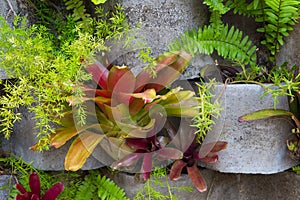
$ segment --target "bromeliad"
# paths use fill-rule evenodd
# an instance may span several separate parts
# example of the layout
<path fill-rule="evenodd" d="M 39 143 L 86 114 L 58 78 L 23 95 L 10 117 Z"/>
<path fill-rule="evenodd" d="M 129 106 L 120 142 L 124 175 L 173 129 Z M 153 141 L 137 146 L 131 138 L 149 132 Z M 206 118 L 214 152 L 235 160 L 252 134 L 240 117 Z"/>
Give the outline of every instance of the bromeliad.
<path fill-rule="evenodd" d="M 146 71 L 143 71 L 135 77 L 130 69 L 124 66 L 120 67 L 114 66 L 108 69 L 98 62 L 93 63 L 86 68 L 97 84 L 96 89 L 86 84 L 82 85 L 82 89 L 86 95 L 80 100 L 88 104 L 97 106 L 87 106 L 87 122 L 84 126 L 80 126 L 74 122 L 72 111 L 70 106 L 70 111 L 66 112 L 65 117 L 61 120 L 62 126 L 51 136 L 51 145 L 57 148 L 61 147 L 68 141 L 75 137 L 65 158 L 65 169 L 75 171 L 81 168 L 98 144 L 115 160 L 119 160 L 137 150 L 128 144 L 128 138 L 150 138 L 163 128 L 165 120 L 169 116 L 193 118 L 197 113 L 197 100 L 194 96 L 194 91 L 186 90 L 179 88 L 169 89 L 167 88 L 181 73 L 187 66 L 192 56 L 183 51 L 166 53 L 156 58 L 155 77 Z M 76 102 L 76 99 L 70 99 L 70 104 Z M 36 149 L 36 145 L 31 148 Z"/>
<path fill-rule="evenodd" d="M 43 196 L 44 197 L 41 197 L 40 180 L 38 175 L 36 172 L 32 172 L 29 177 L 29 183 L 30 191 L 26 191 L 26 190 L 21 184 L 17 183 L 16 186 L 17 190 L 21 193 L 19 194 L 17 194 L 15 198 L 17 200 L 55 200 L 63 190 L 65 188 L 64 187 L 63 183 L 60 182 L 55 184 L 48 190 L 47 190 Z"/>

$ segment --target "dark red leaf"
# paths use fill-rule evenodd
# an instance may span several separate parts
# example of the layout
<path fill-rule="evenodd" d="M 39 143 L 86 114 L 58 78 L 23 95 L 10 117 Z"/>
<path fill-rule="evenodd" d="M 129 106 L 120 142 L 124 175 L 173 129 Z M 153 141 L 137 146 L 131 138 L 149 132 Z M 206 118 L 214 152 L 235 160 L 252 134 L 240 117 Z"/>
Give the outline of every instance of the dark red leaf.
<path fill-rule="evenodd" d="M 29 180 L 29 185 L 32 193 L 35 194 L 39 197 L 40 197 L 40 192 L 41 194 L 40 187 L 40 180 L 37 173 L 36 172 L 32 172 L 30 175 Z"/>
<path fill-rule="evenodd" d="M 31 200 L 40 200 L 39 196 L 38 196 L 35 194 L 34 193 L 31 197 Z"/>
<path fill-rule="evenodd" d="M 26 189 L 20 184 L 16 184 L 16 186 L 15 186 L 18 191 L 22 194 L 26 193 Z"/>
<path fill-rule="evenodd" d="M 158 160 L 167 160 L 172 159 L 176 160 L 177 159 L 181 159 L 183 157 L 183 153 L 179 150 L 174 148 L 167 147 L 165 148 L 160 149 L 157 151 L 155 151 L 155 155 L 157 156 Z"/>
<path fill-rule="evenodd" d="M 15 200 L 28 200 L 28 198 L 27 198 L 22 194 L 17 194 L 15 198 Z"/>
<path fill-rule="evenodd" d="M 148 141 L 147 139 L 143 138 L 127 138 L 126 137 L 125 142 L 130 148 L 137 149 L 147 150 L 151 145 Z"/>
<path fill-rule="evenodd" d="M 205 181 L 202 176 L 198 168 L 197 167 L 196 163 L 190 167 L 187 167 L 188 174 L 192 182 L 199 192 L 203 192 L 207 190 L 207 186 Z"/>
<path fill-rule="evenodd" d="M 121 167 L 127 167 L 131 166 L 137 162 L 143 155 L 143 153 L 132 153 L 125 156 L 125 157 L 115 162 L 111 165 L 111 168 L 115 170 L 119 169 Z"/>
<path fill-rule="evenodd" d="M 180 177 L 182 170 L 187 164 L 187 163 L 181 160 L 176 160 L 173 164 L 171 168 L 169 178 L 170 176 L 170 180 L 178 180 Z"/>
<path fill-rule="evenodd" d="M 142 167 L 141 171 L 142 171 L 143 176 L 144 180 L 146 180 L 150 178 L 150 173 L 152 170 L 152 153 L 144 153 L 144 155 Z"/>
<path fill-rule="evenodd" d="M 43 200 L 55 200 L 64 189 L 64 184 L 60 182 L 58 183 L 57 183 L 51 187 L 51 188 L 47 190 L 42 199 Z"/>
<path fill-rule="evenodd" d="M 151 172 L 152 168 L 152 153 L 144 153 L 143 163 L 142 170 L 144 172 Z"/>

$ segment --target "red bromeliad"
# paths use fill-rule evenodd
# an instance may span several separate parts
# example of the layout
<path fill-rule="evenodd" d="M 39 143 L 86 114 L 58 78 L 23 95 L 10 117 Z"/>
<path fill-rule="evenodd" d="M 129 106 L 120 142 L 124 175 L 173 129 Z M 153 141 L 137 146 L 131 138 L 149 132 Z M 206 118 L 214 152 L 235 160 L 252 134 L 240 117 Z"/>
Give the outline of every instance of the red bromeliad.
<path fill-rule="evenodd" d="M 31 173 L 29 179 L 29 183 L 30 191 L 26 191 L 26 189 L 20 184 L 16 184 L 16 188 L 18 189 L 21 194 L 17 194 L 15 198 L 17 200 L 55 200 L 63 190 L 65 188 L 64 187 L 63 183 L 57 183 L 54 185 L 48 190 L 47 190 L 43 196 L 44 197 L 41 197 L 40 180 L 37 173 L 36 172 L 32 172 L 34 173 Z"/>

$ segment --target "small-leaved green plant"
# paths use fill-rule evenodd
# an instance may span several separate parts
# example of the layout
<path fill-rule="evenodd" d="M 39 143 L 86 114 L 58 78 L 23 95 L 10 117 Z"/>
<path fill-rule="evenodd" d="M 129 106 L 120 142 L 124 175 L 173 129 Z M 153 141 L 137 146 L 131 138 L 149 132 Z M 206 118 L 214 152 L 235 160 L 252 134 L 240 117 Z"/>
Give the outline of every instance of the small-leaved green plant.
<path fill-rule="evenodd" d="M 86 73 L 85 68 L 88 64 L 94 61 L 95 53 L 108 49 L 104 44 L 106 39 L 122 34 L 122 32 L 128 30 L 124 14 L 121 6 L 117 5 L 114 12 L 109 14 L 102 12 L 102 15 L 97 18 L 88 17 L 91 22 L 90 29 L 81 26 L 82 18 L 77 19 L 74 15 L 59 19 L 64 28 L 61 26 L 51 24 L 50 18 L 43 15 L 47 14 L 52 15 L 49 17 L 57 16 L 57 13 L 48 11 L 36 14 L 45 18 L 39 18 L 41 24 L 28 25 L 25 18 L 15 17 L 14 26 L 10 27 L 3 16 L 0 16 L 0 44 L 1 48 L 0 57 L 0 68 L 4 69 L 9 79 L 3 82 L 5 95 L 0 96 L 0 105 L 1 131 L 7 139 L 10 137 L 14 123 L 22 118 L 21 113 L 18 109 L 22 107 L 28 107 L 29 111 L 34 113 L 34 118 L 36 122 L 37 136 L 39 140 L 39 150 L 48 149 L 49 139 L 50 134 L 54 132 L 53 124 L 60 124 L 60 120 L 71 96 L 80 97 L 84 95 L 80 88 L 74 86 L 91 79 L 90 75 Z M 79 124 L 85 124 L 85 108 L 78 102 L 74 105 L 77 111 L 75 115 Z"/>

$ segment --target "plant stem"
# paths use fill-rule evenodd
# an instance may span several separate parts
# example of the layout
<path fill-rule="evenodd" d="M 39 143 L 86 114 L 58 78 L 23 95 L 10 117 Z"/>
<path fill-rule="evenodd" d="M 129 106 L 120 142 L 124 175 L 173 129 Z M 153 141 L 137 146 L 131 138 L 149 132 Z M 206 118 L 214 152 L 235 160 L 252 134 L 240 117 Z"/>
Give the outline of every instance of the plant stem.
<path fill-rule="evenodd" d="M 7 14 L 6 16 L 6 20 L 12 11 L 15 16 L 17 15 L 13 8 L 12 4 L 11 4 L 10 0 L 6 0 L 10 8 L 10 9 Z"/>

